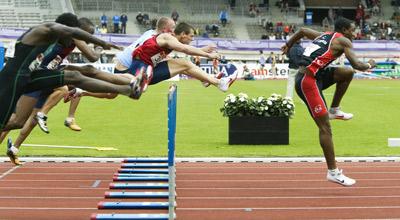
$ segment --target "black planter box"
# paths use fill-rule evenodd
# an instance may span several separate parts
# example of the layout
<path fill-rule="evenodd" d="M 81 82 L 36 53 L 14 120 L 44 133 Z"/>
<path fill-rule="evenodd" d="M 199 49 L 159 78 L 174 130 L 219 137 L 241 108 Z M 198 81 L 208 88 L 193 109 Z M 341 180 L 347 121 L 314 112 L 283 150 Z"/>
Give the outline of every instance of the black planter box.
<path fill-rule="evenodd" d="M 248 116 L 244 117 L 229 117 L 229 144 L 254 145 L 289 145 L 289 118 L 285 117 L 257 117 Z"/>

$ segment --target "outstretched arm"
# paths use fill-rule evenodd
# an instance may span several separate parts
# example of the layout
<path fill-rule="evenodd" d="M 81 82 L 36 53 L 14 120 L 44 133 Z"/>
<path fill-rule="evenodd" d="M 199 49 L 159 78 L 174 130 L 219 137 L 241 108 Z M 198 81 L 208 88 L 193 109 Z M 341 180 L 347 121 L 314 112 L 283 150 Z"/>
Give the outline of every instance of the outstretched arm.
<path fill-rule="evenodd" d="M 282 52 L 285 54 L 286 54 L 293 45 L 296 42 L 302 38 L 305 37 L 312 40 L 316 38 L 322 34 L 321 32 L 316 31 L 312 29 L 306 28 L 300 28 L 289 40 L 285 45 L 281 47 Z"/>
<path fill-rule="evenodd" d="M 97 38 L 90 34 L 78 28 L 69 27 L 61 24 L 55 23 L 50 23 L 46 24 L 46 26 L 48 28 L 47 32 L 49 33 L 53 33 L 60 38 L 65 37 L 73 38 L 87 42 L 94 43 L 92 44 L 99 45 L 105 49 L 110 49 L 112 48 L 119 49 L 121 48 L 117 46 L 104 41 L 98 38 Z"/>
<path fill-rule="evenodd" d="M 94 50 L 87 45 L 87 43 L 81 40 L 78 40 L 74 39 L 74 42 L 77 47 L 82 53 L 90 62 L 94 62 L 98 60 L 100 58 L 101 52 L 102 49 L 99 47 L 95 48 Z"/>
<path fill-rule="evenodd" d="M 363 71 L 370 69 L 376 66 L 375 61 L 371 59 L 366 63 L 359 61 L 354 52 L 353 51 L 353 47 L 351 41 L 346 38 L 340 38 L 339 41 L 340 43 L 343 47 L 345 56 L 349 61 L 352 67 L 355 69 Z"/>
<path fill-rule="evenodd" d="M 188 45 L 180 43 L 177 39 L 169 34 L 163 34 L 159 36 L 159 40 L 157 39 L 158 44 L 162 47 L 166 47 L 170 49 L 184 53 L 189 55 L 206 57 L 212 59 L 219 59 L 219 57 L 220 57 L 218 53 L 208 53 L 199 48 L 198 48 Z"/>

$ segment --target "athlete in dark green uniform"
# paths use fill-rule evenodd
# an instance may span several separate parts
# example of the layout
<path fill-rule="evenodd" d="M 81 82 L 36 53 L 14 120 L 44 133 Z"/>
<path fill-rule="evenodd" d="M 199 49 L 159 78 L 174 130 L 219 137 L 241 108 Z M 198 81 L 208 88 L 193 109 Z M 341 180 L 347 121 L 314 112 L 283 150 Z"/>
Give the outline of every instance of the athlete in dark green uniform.
<path fill-rule="evenodd" d="M 70 27 L 57 23 L 46 23 L 33 27 L 21 36 L 16 43 L 14 58 L 10 59 L 0 73 L 0 132 L 9 119 L 19 98 L 24 92 L 28 92 L 40 90 L 47 88 L 55 88 L 64 85 L 74 85 L 78 87 L 92 92 L 113 93 L 118 93 L 135 98 L 139 97 L 147 80 L 141 72 L 136 79 L 123 85 L 119 84 L 114 84 L 104 81 L 87 77 L 81 74 L 85 69 L 75 68 L 71 70 L 49 70 L 45 69 L 41 70 L 30 71 L 29 66 L 36 58 L 39 54 L 44 52 L 52 43 L 58 42 L 66 46 L 70 45 L 73 37 L 74 38 L 101 46 L 105 49 L 120 48 L 114 45 L 97 38 L 88 33 L 77 28 L 78 24 L 78 19 L 74 14 L 67 13 L 67 20 L 72 23 Z"/>

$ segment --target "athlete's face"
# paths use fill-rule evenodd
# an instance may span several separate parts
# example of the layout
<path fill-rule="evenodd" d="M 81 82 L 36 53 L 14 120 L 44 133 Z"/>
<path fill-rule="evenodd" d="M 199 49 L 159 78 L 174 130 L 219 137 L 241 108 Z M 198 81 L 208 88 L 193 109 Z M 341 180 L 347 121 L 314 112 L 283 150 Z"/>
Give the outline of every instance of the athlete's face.
<path fill-rule="evenodd" d="M 350 28 L 344 30 L 343 33 L 345 37 L 351 40 L 353 40 L 354 39 L 356 35 L 355 30 L 356 28 L 354 23 L 351 23 L 351 24 Z"/>
<path fill-rule="evenodd" d="M 173 33 L 175 29 L 175 22 L 171 19 L 167 24 L 165 27 L 162 32 L 165 33 Z"/>
<path fill-rule="evenodd" d="M 189 34 L 187 34 L 183 32 L 181 35 L 180 42 L 184 44 L 189 44 L 193 41 L 194 33 L 193 29 L 191 29 Z"/>

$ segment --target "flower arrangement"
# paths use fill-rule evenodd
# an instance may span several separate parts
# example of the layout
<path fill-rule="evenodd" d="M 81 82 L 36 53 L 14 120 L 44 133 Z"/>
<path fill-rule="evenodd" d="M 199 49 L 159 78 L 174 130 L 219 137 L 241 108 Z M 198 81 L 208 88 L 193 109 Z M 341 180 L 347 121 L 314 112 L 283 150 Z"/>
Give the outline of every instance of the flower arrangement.
<path fill-rule="evenodd" d="M 291 118 L 295 113 L 293 100 L 289 97 L 283 97 L 278 94 L 273 93 L 270 97 L 266 98 L 262 96 L 255 98 L 249 98 L 247 94 L 243 93 L 239 93 L 237 96 L 230 94 L 226 97 L 224 101 L 224 106 L 220 110 L 223 114 L 223 116 L 228 117 L 254 116 L 269 117 L 287 117 Z"/>

